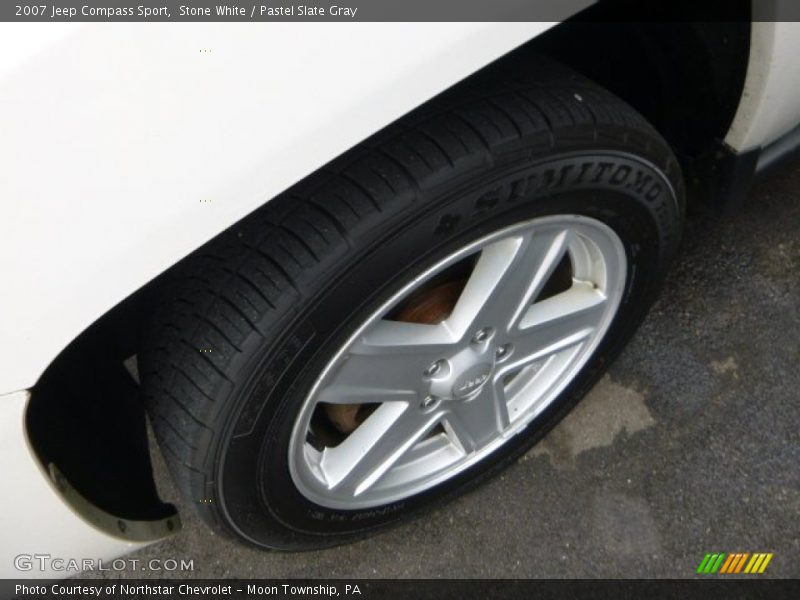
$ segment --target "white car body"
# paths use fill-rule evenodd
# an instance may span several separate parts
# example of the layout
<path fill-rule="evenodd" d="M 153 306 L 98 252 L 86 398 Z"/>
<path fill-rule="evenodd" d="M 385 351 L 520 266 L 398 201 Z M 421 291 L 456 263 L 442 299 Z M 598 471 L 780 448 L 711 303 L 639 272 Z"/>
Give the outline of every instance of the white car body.
<path fill-rule="evenodd" d="M 24 416 L 29 391 L 51 362 L 76 336 L 122 300 L 208 240 L 354 144 L 491 61 L 552 27 L 554 23 L 148 24 L 2 24 L 0 32 L 0 306 L 0 470 L 16 491 L 0 500 L 0 577 L 47 576 L 47 572 L 15 569 L 15 555 L 45 553 L 62 557 L 113 558 L 143 544 L 106 535 L 74 511 L 52 484 L 26 439 Z M 745 151 L 769 144 L 800 123 L 800 106 L 791 93 L 800 87 L 800 23 L 755 23 L 745 93 L 725 142 L 735 150 Z"/>

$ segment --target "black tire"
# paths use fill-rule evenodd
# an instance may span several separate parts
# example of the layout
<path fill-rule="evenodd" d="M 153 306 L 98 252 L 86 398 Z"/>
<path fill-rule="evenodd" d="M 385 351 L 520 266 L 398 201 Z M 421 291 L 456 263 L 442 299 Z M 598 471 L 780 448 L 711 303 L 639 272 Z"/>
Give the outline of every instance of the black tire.
<path fill-rule="evenodd" d="M 461 494 L 514 461 L 555 425 L 594 384 L 636 329 L 654 299 L 681 235 L 684 207 L 683 187 L 679 167 L 668 145 L 646 121 L 623 102 L 584 78 L 544 60 L 523 77 L 517 72 L 512 82 L 492 75 L 475 78 L 417 110 L 272 201 L 183 261 L 165 277 L 140 358 L 143 388 L 154 429 L 179 489 L 213 528 L 266 548 L 293 550 L 335 545 L 415 514 L 419 510 Z M 590 216 L 609 225 L 623 241 L 628 259 L 627 285 L 619 311 L 602 343 L 574 380 L 543 414 L 490 456 L 450 480 L 413 497 L 375 509 L 344 511 L 317 506 L 296 491 L 287 467 L 288 438 L 296 414 L 312 382 L 350 330 L 403 283 L 444 254 L 490 232 L 531 217 L 565 212 Z"/>

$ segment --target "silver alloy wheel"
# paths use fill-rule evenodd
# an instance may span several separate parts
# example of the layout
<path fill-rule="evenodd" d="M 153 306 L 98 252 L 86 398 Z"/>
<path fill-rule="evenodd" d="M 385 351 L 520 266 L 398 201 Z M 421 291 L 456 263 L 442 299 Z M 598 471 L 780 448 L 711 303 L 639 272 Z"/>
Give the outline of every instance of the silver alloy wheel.
<path fill-rule="evenodd" d="M 616 313 L 625 285 L 627 262 L 623 245 L 614 231 L 598 220 L 576 215 L 561 215 L 534 219 L 491 234 L 455 252 L 415 278 L 378 309 L 357 330 L 331 360 L 313 386 L 298 415 L 290 438 L 289 467 L 296 488 L 309 500 L 329 508 L 353 510 L 374 507 L 408 498 L 456 475 L 488 455 L 540 414 L 573 379 L 602 339 Z M 477 258 L 451 314 L 440 324 L 423 324 L 397 321 L 386 318 L 404 299 L 436 275 L 472 255 Z M 312 417 L 319 403 L 375 405 L 368 417 L 340 443 L 322 448 L 311 440 Z M 566 290 L 538 301 L 539 294 L 565 256 L 571 265 L 572 283 Z"/>

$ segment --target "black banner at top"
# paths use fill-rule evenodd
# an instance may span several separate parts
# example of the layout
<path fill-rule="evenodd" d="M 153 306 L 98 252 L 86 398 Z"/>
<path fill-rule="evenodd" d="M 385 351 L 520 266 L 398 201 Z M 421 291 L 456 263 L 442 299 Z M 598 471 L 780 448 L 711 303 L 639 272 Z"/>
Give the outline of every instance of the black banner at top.
<path fill-rule="evenodd" d="M 0 21 L 19 22 L 260 22 L 281 21 L 356 22 L 433 22 L 474 21 L 479 22 L 560 21 L 571 18 L 590 21 L 800 21 L 800 3 L 796 0 L 453 0 L 302 0 L 234 0 L 227 2 L 176 0 L 13 0 L 0 2 Z"/>

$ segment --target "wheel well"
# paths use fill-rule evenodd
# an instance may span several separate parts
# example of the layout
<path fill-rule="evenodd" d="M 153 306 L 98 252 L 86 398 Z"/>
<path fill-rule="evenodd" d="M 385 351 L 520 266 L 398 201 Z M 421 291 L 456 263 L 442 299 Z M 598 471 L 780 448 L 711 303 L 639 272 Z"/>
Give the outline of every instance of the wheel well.
<path fill-rule="evenodd" d="M 624 4 L 601 2 L 529 43 L 530 50 L 548 55 L 590 78 L 620 97 L 646 117 L 670 143 L 680 160 L 686 165 L 709 151 L 724 138 L 736 113 L 744 85 L 750 50 L 750 0 L 731 0 L 727 8 L 737 19 L 725 22 L 658 22 L 654 11 L 651 22 L 632 22 Z"/>
<path fill-rule="evenodd" d="M 27 434 L 33 448 L 65 500 L 78 512 L 98 526 L 108 520 L 109 528 L 102 527 L 108 534 L 124 537 L 141 528 L 140 522 L 162 523 L 167 529 L 144 527 L 153 540 L 173 530 L 179 523 L 173 506 L 162 502 L 156 489 L 151 465 L 145 413 L 133 374 L 128 371 L 123 361 L 134 352 L 140 324 L 143 301 L 151 287 L 146 286 L 103 316 L 68 345 L 48 367 L 32 390 L 25 420 Z M 108 516 L 99 520 L 95 517 L 99 514 Z M 65 495 L 66 487 L 74 492 Z"/>

